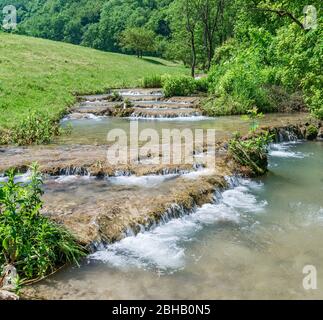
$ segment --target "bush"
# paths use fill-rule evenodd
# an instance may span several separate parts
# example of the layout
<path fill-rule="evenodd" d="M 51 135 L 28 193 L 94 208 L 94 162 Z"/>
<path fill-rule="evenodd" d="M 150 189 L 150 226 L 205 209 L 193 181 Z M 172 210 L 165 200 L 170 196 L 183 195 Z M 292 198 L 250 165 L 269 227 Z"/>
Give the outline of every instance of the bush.
<path fill-rule="evenodd" d="M 85 254 L 84 249 L 78 245 L 76 241 L 69 232 L 40 214 L 40 210 L 42 206 L 41 196 L 43 192 L 42 189 L 42 179 L 36 165 L 33 165 L 32 170 L 31 180 L 29 184 L 16 183 L 14 170 L 8 171 L 8 181 L 0 185 L 0 268 L 5 264 L 13 265 L 17 270 L 20 279 L 31 279 L 40 278 L 56 270 L 63 265 L 67 263 L 77 263 L 78 259 Z"/>
<path fill-rule="evenodd" d="M 145 88 L 161 88 L 162 86 L 162 76 L 158 75 L 151 75 L 153 76 L 148 76 L 144 78 L 142 82 L 142 86 Z"/>
<path fill-rule="evenodd" d="M 271 81 L 272 77 L 269 67 L 262 67 L 262 56 L 257 50 L 246 48 L 237 52 L 229 61 L 223 61 L 220 57 L 221 53 L 228 57 L 228 52 L 223 47 L 218 50 L 222 53 L 216 52 L 216 59 L 221 63 L 212 68 L 208 76 L 210 99 L 208 99 L 204 108 L 207 113 L 214 116 L 218 115 L 245 114 L 250 109 L 256 106 L 262 112 L 270 112 L 277 111 L 276 106 L 272 104 L 269 98 L 268 90 L 265 85 Z M 231 42 L 228 48 L 232 48 Z"/>
<path fill-rule="evenodd" d="M 166 97 L 177 96 L 187 96 L 194 93 L 197 89 L 197 86 L 196 81 L 194 78 L 186 76 L 180 76 L 176 77 L 170 77 L 166 78 L 163 84 L 164 93 Z"/>
<path fill-rule="evenodd" d="M 216 50 L 213 62 L 213 66 L 208 76 L 210 97 L 203 108 L 210 115 L 240 114 L 255 106 L 262 112 L 293 111 L 305 110 L 308 106 L 316 117 L 323 119 L 323 95 L 322 91 L 323 79 L 321 68 L 323 61 L 323 48 L 321 41 L 323 35 L 322 18 L 318 22 L 318 28 L 310 31 L 304 31 L 295 24 L 290 23 L 279 27 L 275 33 L 271 34 L 263 28 L 248 26 L 240 36 L 240 40 L 232 39 Z"/>
<path fill-rule="evenodd" d="M 119 102 L 123 101 L 123 99 L 121 95 L 118 91 L 113 91 L 110 96 L 109 96 L 107 100 L 110 102 Z"/>
<path fill-rule="evenodd" d="M 34 144 L 45 144 L 49 143 L 54 135 L 58 135 L 65 134 L 69 133 L 71 128 L 69 127 L 65 129 L 60 128 L 59 121 L 61 115 L 58 116 L 57 119 L 50 118 L 47 114 L 32 112 L 25 118 L 12 128 L 8 129 L 6 134 L 2 135 L 2 141 L 0 143 L 5 144 L 29 145 Z"/>
<path fill-rule="evenodd" d="M 238 163 L 249 168 L 253 174 L 257 176 L 265 174 L 267 172 L 268 162 L 268 146 L 271 141 L 272 143 L 272 136 L 267 132 L 263 133 L 265 134 L 256 135 L 244 140 L 243 140 L 238 133 L 234 138 L 230 140 L 229 145 L 229 152 Z"/>
<path fill-rule="evenodd" d="M 197 80 L 195 80 L 196 82 L 196 91 L 206 93 L 208 92 L 209 84 L 208 77 L 203 77 Z"/>
<path fill-rule="evenodd" d="M 282 85 L 292 91 L 301 90 L 305 101 L 311 110 L 313 114 L 319 118 L 323 119 L 323 92 L 322 94 L 323 80 L 322 68 L 323 62 L 323 48 L 322 44 L 323 30 L 323 18 L 318 19 L 318 28 L 305 32 L 293 24 L 281 28 L 274 39 L 272 46 L 271 55 L 274 62 L 280 66 L 278 75 L 278 79 Z"/>

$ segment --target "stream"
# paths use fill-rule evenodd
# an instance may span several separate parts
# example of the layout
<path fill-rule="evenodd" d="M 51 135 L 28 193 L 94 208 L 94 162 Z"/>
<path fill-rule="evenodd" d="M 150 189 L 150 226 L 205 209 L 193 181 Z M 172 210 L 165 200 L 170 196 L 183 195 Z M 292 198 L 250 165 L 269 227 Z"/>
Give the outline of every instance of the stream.
<path fill-rule="evenodd" d="M 323 142 L 310 143 L 290 142 L 270 146 L 270 174 L 260 179 L 247 179 L 235 178 L 231 179 L 229 189 L 216 194 L 216 204 L 206 204 L 191 214 L 162 223 L 150 230 L 134 235 L 101 249 L 87 258 L 80 268 L 68 268 L 35 287 L 36 292 L 48 298 L 61 299 L 265 299 L 322 299 L 323 265 L 322 239 L 323 235 Z M 306 291 L 303 287 L 303 269 L 305 265 L 314 265 L 318 271 L 318 290 Z"/>
<path fill-rule="evenodd" d="M 323 253 L 321 249 L 323 233 L 323 142 L 303 143 L 298 140 L 271 145 L 269 162 L 270 172 L 265 177 L 257 179 L 227 178 L 229 187 L 214 194 L 214 201 L 172 218 L 164 219 L 135 235 L 129 230 L 124 239 L 106 246 L 99 246 L 96 252 L 86 258 L 79 267 L 67 268 L 46 280 L 33 286 L 33 294 L 46 299 L 294 299 L 322 299 L 323 273 Z M 62 126 L 73 124 L 72 135 L 57 138 L 53 146 L 78 145 L 89 146 L 106 144 L 107 130 L 122 129 L 129 134 L 129 126 L 132 121 L 138 121 L 139 129 L 153 128 L 159 133 L 166 129 L 215 129 L 219 140 L 230 137 L 237 129 L 245 133 L 249 126 L 238 116 L 210 118 L 189 112 L 183 117 L 184 108 L 194 109 L 194 101 L 173 99 L 162 101 L 162 94 L 158 91 L 147 92 L 123 91 L 123 95 L 137 104 L 138 112 L 129 118 L 114 118 L 90 113 L 105 109 L 105 96 L 87 96 L 76 112 L 62 121 Z M 68 217 L 73 214 L 82 222 L 77 228 L 81 228 L 85 212 L 97 212 L 113 204 L 120 206 L 127 205 L 125 210 L 135 216 L 150 211 L 149 203 L 153 204 L 160 198 L 162 202 L 172 190 L 185 189 L 186 182 L 206 174 L 205 169 L 191 172 L 174 172 L 157 175 L 136 176 L 124 174 L 98 179 L 88 175 L 80 176 L 68 175 L 48 178 L 45 184 L 45 202 L 48 213 L 59 210 L 58 214 Z M 318 271 L 318 290 L 306 291 L 303 287 L 303 268 L 307 265 L 314 265 Z M 306 117 L 300 114 L 269 114 L 261 121 L 263 125 L 275 125 Z M 164 108 L 176 110 L 166 117 L 156 115 Z M 152 109 L 156 113 L 150 118 Z M 146 113 L 145 117 L 138 116 Z"/>
<path fill-rule="evenodd" d="M 70 115 L 62 120 L 62 126 L 73 125 L 72 134 L 57 137 L 52 145 L 26 148 L 5 148 L 0 155 L 0 166 L 23 165 L 27 161 L 37 161 L 48 171 L 56 174 L 45 175 L 43 213 L 62 223 L 85 243 L 91 243 L 104 226 L 104 232 L 113 238 L 123 233 L 119 240 L 109 245 L 97 245 L 95 252 L 82 261 L 80 267 L 68 267 L 30 288 L 30 296 L 48 299 L 307 299 L 323 299 L 323 254 L 322 248 L 323 226 L 323 142 L 310 142 L 292 141 L 270 145 L 269 174 L 259 179 L 244 179 L 240 177 L 226 177 L 229 187 L 215 192 L 211 202 L 214 185 L 207 177 L 222 180 L 226 174 L 223 153 L 210 154 L 219 160 L 211 171 L 196 164 L 205 154 L 194 153 L 194 164 L 184 168 L 169 167 L 153 170 L 142 160 L 136 168 L 137 174 L 122 171 L 100 176 L 91 175 L 86 168 L 95 168 L 95 161 L 102 164 L 106 157 L 107 131 L 114 129 L 122 130 L 128 135 L 132 135 L 130 128 L 133 122 L 138 123 L 139 130 L 152 129 L 160 135 L 164 129 L 215 129 L 215 140 L 222 142 L 238 130 L 242 133 L 248 132 L 248 124 L 238 116 L 211 118 L 203 116 L 197 106 L 198 102 L 195 97 L 178 97 L 165 100 L 159 90 L 125 90 L 120 93 L 134 104 L 133 114 L 126 118 L 107 116 L 116 103 L 107 102 L 107 95 L 85 97 Z M 178 199 L 175 192 L 180 192 L 186 202 L 193 190 L 209 190 L 211 198 L 205 198 L 202 206 L 193 206 L 192 210 L 185 210 L 179 205 L 175 215 L 166 216 L 147 227 L 140 226 L 140 232 L 135 234 L 131 228 L 124 232 L 124 227 L 135 221 L 145 221 L 146 217 L 168 201 L 175 203 Z M 260 121 L 263 126 L 280 126 L 306 119 L 306 114 L 270 114 Z M 317 268 L 318 290 L 305 290 L 303 286 L 303 268 L 309 264 Z M 29 180 L 28 172 L 18 178 L 22 183 Z M 5 181 L 6 177 L 0 176 L 0 181 Z"/>

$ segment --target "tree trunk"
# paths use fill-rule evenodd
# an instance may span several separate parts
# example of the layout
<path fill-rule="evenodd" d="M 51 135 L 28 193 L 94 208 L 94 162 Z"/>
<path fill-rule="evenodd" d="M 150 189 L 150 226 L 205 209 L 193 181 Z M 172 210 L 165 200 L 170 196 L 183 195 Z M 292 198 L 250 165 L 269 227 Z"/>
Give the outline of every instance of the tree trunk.
<path fill-rule="evenodd" d="M 208 61 L 207 68 L 208 72 L 210 70 L 212 61 L 214 54 L 213 42 L 213 37 L 211 37 L 212 39 L 209 39 L 208 57 Z"/>
<path fill-rule="evenodd" d="M 196 54 L 195 41 L 195 37 L 194 32 L 191 32 L 191 49 L 192 53 L 190 54 L 192 54 L 191 69 L 191 75 L 194 79 L 195 77 L 196 60 Z"/>

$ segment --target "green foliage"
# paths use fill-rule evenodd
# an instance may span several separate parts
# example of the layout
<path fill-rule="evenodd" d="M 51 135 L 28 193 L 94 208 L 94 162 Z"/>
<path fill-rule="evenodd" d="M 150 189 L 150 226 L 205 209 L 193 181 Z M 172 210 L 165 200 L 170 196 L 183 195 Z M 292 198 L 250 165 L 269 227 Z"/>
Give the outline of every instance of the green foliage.
<path fill-rule="evenodd" d="M 108 100 L 111 102 L 119 102 L 123 101 L 123 99 L 121 95 L 118 91 L 113 91 L 111 95 Z"/>
<path fill-rule="evenodd" d="M 279 66 L 276 75 L 279 83 L 291 91 L 302 90 L 305 101 L 314 115 L 323 119 L 323 74 L 322 70 L 323 60 L 323 46 L 322 42 L 323 36 L 323 19 L 318 19 L 318 28 L 306 32 L 294 25 L 290 25 L 280 28 L 272 44 L 271 54 L 272 56 L 272 63 Z"/>
<path fill-rule="evenodd" d="M 267 132 L 259 135 L 255 135 L 246 139 L 242 139 L 238 133 L 229 143 L 229 152 L 238 163 L 251 169 L 252 173 L 257 176 L 266 173 L 268 165 L 268 146 L 272 141 L 273 137 Z"/>
<path fill-rule="evenodd" d="M 21 279 L 31 279 L 40 278 L 54 271 L 59 267 L 67 263 L 77 263 L 78 259 L 84 255 L 84 249 L 78 245 L 73 237 L 62 227 L 56 224 L 40 214 L 42 203 L 41 197 L 43 193 L 42 188 L 42 179 L 38 169 L 37 165 L 33 165 L 31 169 L 32 173 L 30 181 L 26 184 L 15 182 L 15 171 L 11 170 L 7 173 L 8 181 L 0 184 L 0 267 L 7 263 L 15 266 Z"/>
<path fill-rule="evenodd" d="M 7 4 L 14 4 L 18 9 L 19 24 L 18 25 L 18 33 L 37 37 L 83 45 L 107 51 L 121 51 L 119 40 L 121 33 L 128 28 L 148 26 L 148 29 L 163 37 L 168 37 L 170 32 L 166 17 L 163 13 L 172 0 L 151 0 L 147 1 L 135 0 L 64 0 L 0 0 L 0 19 L 3 6 Z"/>
<path fill-rule="evenodd" d="M 250 121 L 249 133 L 254 134 L 256 131 L 259 127 L 259 122 L 258 120 L 263 118 L 264 117 L 263 113 L 259 113 L 257 107 L 254 108 L 247 111 L 247 115 L 243 116 L 242 118 L 247 121 Z"/>
<path fill-rule="evenodd" d="M 143 58 L 143 53 L 148 52 L 152 52 L 154 49 L 154 41 L 155 35 L 153 31 L 148 30 L 145 28 L 141 28 L 135 27 L 137 28 L 129 28 L 122 32 L 120 38 L 120 43 L 122 47 L 126 50 L 136 52 L 137 56 Z"/>
<path fill-rule="evenodd" d="M 311 140 L 315 140 L 317 137 L 319 132 L 317 127 L 314 125 L 312 124 L 307 128 L 306 133 L 306 139 Z"/>
<path fill-rule="evenodd" d="M 209 82 L 208 77 L 202 77 L 202 78 L 195 80 L 196 85 L 196 89 L 198 92 L 202 92 L 207 93 L 209 88 Z"/>
<path fill-rule="evenodd" d="M 262 112 L 270 112 L 277 111 L 276 106 L 272 104 L 268 96 L 268 90 L 265 85 L 272 82 L 271 68 L 265 66 L 263 61 L 264 57 L 262 48 L 246 47 L 241 48 L 237 42 L 231 41 L 216 51 L 215 58 L 215 63 L 209 74 L 209 90 L 211 97 L 205 105 L 205 109 L 212 115 L 245 114 L 249 110 L 256 106 Z M 256 39 L 266 37 L 266 33 L 262 30 L 258 33 L 262 34 L 255 36 L 255 30 L 250 31 Z"/>
<path fill-rule="evenodd" d="M 166 97 L 175 96 L 187 96 L 195 92 L 197 88 L 196 81 L 194 78 L 185 76 L 178 76 L 176 77 L 167 77 L 164 82 L 163 85 L 164 93 Z"/>
<path fill-rule="evenodd" d="M 322 18 L 318 19 L 318 28 L 306 31 L 291 19 L 282 19 L 276 14 L 257 10 L 250 15 L 254 18 L 244 14 L 243 6 L 236 22 L 236 32 L 235 37 L 216 50 L 211 71 L 209 75 L 209 91 L 211 95 L 204 107 L 207 113 L 211 115 L 244 114 L 250 109 L 256 106 L 261 112 L 278 112 L 288 104 L 291 110 L 300 111 L 300 104 L 307 105 L 315 116 L 323 119 L 323 97 L 322 93 L 323 81 L 322 71 L 323 59 L 323 50 L 322 41 L 323 35 Z M 301 13 L 303 9 L 301 2 L 290 6 L 279 1 L 275 5 L 270 1 L 261 1 L 260 5 L 266 5 L 266 8 L 281 8 Z M 300 93 L 305 103 L 298 99 L 292 100 Z M 291 101 L 281 101 L 282 95 Z M 267 19 L 276 22 L 270 24 Z"/>
<path fill-rule="evenodd" d="M 62 129 L 59 125 L 59 121 L 51 118 L 46 114 L 31 112 L 27 117 L 23 119 L 16 125 L 12 129 L 9 135 L 6 136 L 8 140 L 1 143 L 6 144 L 28 145 L 33 144 L 48 144 L 51 140 L 53 135 L 57 135 L 66 134 L 70 133 L 71 128 L 69 127 Z"/>
<path fill-rule="evenodd" d="M 142 86 L 145 88 L 161 88 L 163 84 L 163 77 L 160 75 L 153 75 L 145 77 L 142 81 Z"/>
<path fill-rule="evenodd" d="M 245 138 L 241 137 L 240 133 L 236 133 L 233 139 L 229 140 L 229 152 L 238 163 L 249 168 L 253 174 L 257 176 L 266 173 L 268 165 L 268 145 L 273 141 L 274 135 L 270 134 L 268 131 L 262 132 L 259 134 L 256 133 L 259 127 L 259 119 L 263 118 L 263 114 L 258 112 L 258 110 L 256 107 L 247 111 L 247 115 L 242 118 L 250 123 L 249 130 L 249 136 Z"/>

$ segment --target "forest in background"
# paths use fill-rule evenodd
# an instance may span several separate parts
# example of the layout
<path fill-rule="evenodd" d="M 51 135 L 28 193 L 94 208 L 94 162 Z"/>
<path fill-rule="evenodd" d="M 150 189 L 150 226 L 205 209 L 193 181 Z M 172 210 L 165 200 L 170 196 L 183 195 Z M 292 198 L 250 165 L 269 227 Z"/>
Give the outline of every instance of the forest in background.
<path fill-rule="evenodd" d="M 243 113 L 255 105 L 264 112 L 280 111 L 279 106 L 289 101 L 291 110 L 302 110 L 305 106 L 310 108 L 316 116 L 323 117 L 322 98 L 323 71 L 322 16 L 321 18 L 322 0 L 314 0 L 310 3 L 306 0 L 120 0 L 19 0 L 0 0 L 0 7 L 10 3 L 18 8 L 18 28 L 16 33 L 76 44 L 107 51 L 135 54 L 139 57 L 151 55 L 182 62 L 191 68 L 193 76 L 198 69 L 209 73 L 208 82 L 209 101 L 205 104 L 205 110 L 212 115 Z M 315 8 L 315 13 L 303 10 L 310 4 Z"/>

